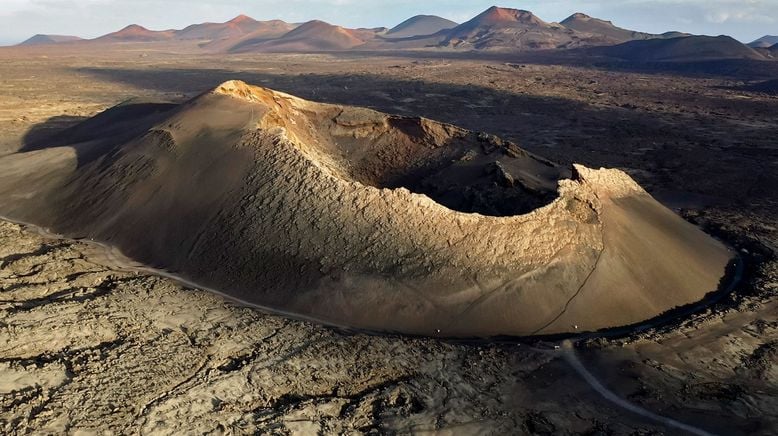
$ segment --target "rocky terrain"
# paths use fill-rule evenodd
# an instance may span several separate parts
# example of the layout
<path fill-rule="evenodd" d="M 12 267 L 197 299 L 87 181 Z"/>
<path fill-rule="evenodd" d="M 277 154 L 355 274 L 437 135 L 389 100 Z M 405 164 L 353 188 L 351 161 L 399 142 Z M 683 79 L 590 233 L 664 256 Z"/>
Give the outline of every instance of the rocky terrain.
<path fill-rule="evenodd" d="M 5 154 L 32 148 L 70 127 L 127 99 L 182 102 L 233 77 L 318 101 L 365 106 L 385 112 L 426 117 L 494 134 L 565 165 L 575 162 L 623 169 L 666 205 L 736 248 L 748 264 L 734 294 L 695 314 L 686 314 L 671 324 L 620 337 L 576 341 L 572 358 L 561 342 L 461 343 L 345 332 L 270 315 L 232 303 L 219 296 L 157 276 L 96 245 L 51 238 L 14 224 L 2 224 L 0 338 L 4 405 L 0 417 L 5 434 L 102 432 L 235 433 L 258 431 L 297 433 L 349 431 L 399 433 L 430 431 L 504 433 L 674 434 L 683 431 L 663 418 L 715 434 L 774 434 L 778 421 L 776 366 L 778 267 L 773 259 L 778 242 L 775 130 L 776 97 L 748 87 L 764 82 L 764 77 L 614 70 L 583 65 L 557 65 L 540 58 L 468 59 L 377 55 L 373 57 L 305 55 L 226 59 L 132 50 L 101 53 L 2 50 L 0 93 L 0 149 Z M 599 384 L 595 388 L 573 363 L 577 360 Z"/>
<path fill-rule="evenodd" d="M 567 361 L 581 362 L 628 404 L 685 422 L 684 426 L 731 434 L 770 434 L 778 423 L 775 380 L 778 327 L 774 301 L 760 304 L 759 300 L 776 293 L 776 283 L 759 282 L 760 297 L 727 314 L 707 314 L 669 331 L 648 332 L 627 341 L 597 341 L 567 352 L 545 343 L 489 345 L 445 343 L 429 340 L 351 334 L 236 306 L 216 295 L 186 287 L 148 273 L 110 250 L 91 244 L 61 240 L 15 224 L 0 224 L 0 280 L 2 291 L 0 346 L 3 401 L 0 422 L 6 434 L 110 432 L 132 434 L 197 432 L 231 434 L 260 431 L 287 434 L 362 432 L 402 433 L 415 432 L 553 434 L 575 432 L 621 434 L 673 432 L 674 427 L 625 412 L 618 404 L 601 397 Z"/>

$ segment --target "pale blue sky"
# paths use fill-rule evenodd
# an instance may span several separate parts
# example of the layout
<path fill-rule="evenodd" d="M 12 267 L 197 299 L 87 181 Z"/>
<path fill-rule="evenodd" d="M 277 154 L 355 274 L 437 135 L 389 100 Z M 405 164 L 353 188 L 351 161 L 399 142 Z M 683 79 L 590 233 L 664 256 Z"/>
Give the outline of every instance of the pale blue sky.
<path fill-rule="evenodd" d="M 263 0 L 0 0 L 0 45 L 19 42 L 36 33 L 72 34 L 84 37 L 96 37 L 135 22 L 153 29 L 182 28 L 189 24 L 207 21 L 225 21 L 243 12 L 259 20 L 278 18 L 291 22 L 319 19 L 350 27 L 364 27 L 393 26 L 411 16 L 419 14 L 435 14 L 460 22 L 464 21 L 495 4 L 494 0 L 287 0 L 280 1 Z M 583 1 L 555 0 L 501 1 L 499 6 L 531 10 L 546 21 L 560 21 L 574 12 L 582 12 L 612 21 L 622 27 L 656 33 L 673 30 L 712 35 L 727 34 L 747 42 L 766 34 L 778 34 L 778 0 L 605 0 Z"/>

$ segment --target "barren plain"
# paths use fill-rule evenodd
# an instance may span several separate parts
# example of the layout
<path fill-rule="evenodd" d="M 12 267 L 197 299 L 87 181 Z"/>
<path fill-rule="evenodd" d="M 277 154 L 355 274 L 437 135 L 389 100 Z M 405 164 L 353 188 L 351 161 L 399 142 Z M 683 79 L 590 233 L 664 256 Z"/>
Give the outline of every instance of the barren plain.
<path fill-rule="evenodd" d="M 4 433 L 231 434 L 262 432 L 282 434 L 341 433 L 420 433 L 641 434 L 774 434 L 778 425 L 778 243 L 778 194 L 777 97 L 751 90 L 772 73 L 735 78 L 724 71 L 706 75 L 692 69 L 630 71 L 623 68 L 547 59 L 537 55 L 491 56 L 478 59 L 423 53 L 278 54 L 219 56 L 189 55 L 129 46 L 99 54 L 52 49 L 0 50 L 0 153 L 38 148 L 64 129 L 128 99 L 179 103 L 233 78 L 317 101 L 362 106 L 389 113 L 425 117 L 500 136 L 559 163 L 623 169 L 658 199 L 738 251 L 745 265 L 733 292 L 699 310 L 631 332 L 602 337 L 555 338 L 475 342 L 461 342 L 342 331 L 242 307 L 218 295 L 153 273 L 90 241 L 62 240 L 7 221 L 0 226 L 0 376 L 3 402 L 0 418 Z"/>

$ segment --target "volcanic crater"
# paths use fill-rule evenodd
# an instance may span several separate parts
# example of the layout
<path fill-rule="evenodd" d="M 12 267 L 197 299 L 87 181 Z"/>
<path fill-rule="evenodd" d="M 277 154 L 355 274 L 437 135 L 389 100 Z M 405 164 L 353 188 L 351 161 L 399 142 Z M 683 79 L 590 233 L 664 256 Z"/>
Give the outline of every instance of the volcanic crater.
<path fill-rule="evenodd" d="M 337 325 L 381 331 L 453 337 L 573 333 L 634 324 L 699 300 L 716 289 L 733 254 L 725 247 L 657 202 L 626 174 L 618 170 L 562 167 L 494 136 L 424 119 L 393 116 L 367 109 L 310 102 L 279 92 L 231 80 L 182 105 L 132 110 L 120 106 L 61 134 L 52 146 L 0 158 L 0 209 L 7 216 L 49 227 L 64 234 L 92 238 L 115 246 L 131 257 L 252 304 Z"/>

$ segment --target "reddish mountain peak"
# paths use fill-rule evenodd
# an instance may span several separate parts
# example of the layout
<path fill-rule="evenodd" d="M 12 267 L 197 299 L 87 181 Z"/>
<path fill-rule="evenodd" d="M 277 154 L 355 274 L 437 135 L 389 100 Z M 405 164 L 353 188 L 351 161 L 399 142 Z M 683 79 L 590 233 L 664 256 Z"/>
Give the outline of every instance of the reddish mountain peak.
<path fill-rule="evenodd" d="M 516 22 L 530 24 L 541 24 L 544 22 L 536 17 L 532 12 L 524 10 L 496 7 L 498 6 L 493 6 L 473 19 L 484 25 L 492 25 L 516 23 Z"/>
<path fill-rule="evenodd" d="M 173 37 L 174 33 L 173 31 L 153 31 L 136 24 L 132 24 L 116 32 L 108 34 L 97 39 L 100 40 L 112 40 L 135 41 L 152 41 L 169 39 Z"/>
<path fill-rule="evenodd" d="M 361 30 L 347 29 L 318 20 L 314 20 L 305 23 L 290 31 L 277 40 L 272 41 L 268 41 L 269 46 L 276 47 L 283 46 L 294 51 L 315 49 L 316 50 L 342 50 L 354 47 L 365 43 L 365 41 L 375 37 L 375 32 L 368 30 Z"/>
<path fill-rule="evenodd" d="M 142 26 L 135 24 L 131 24 L 122 29 L 115 33 L 133 33 L 150 32 L 150 30 Z"/>
<path fill-rule="evenodd" d="M 244 14 L 240 14 L 234 18 L 227 22 L 227 23 L 232 24 L 239 24 L 244 23 L 255 22 L 256 20 Z"/>
<path fill-rule="evenodd" d="M 336 25 L 335 25 L 319 20 L 311 20 L 299 26 L 290 33 L 292 35 L 303 34 L 310 35 L 322 32 L 344 32 L 348 30 Z"/>

